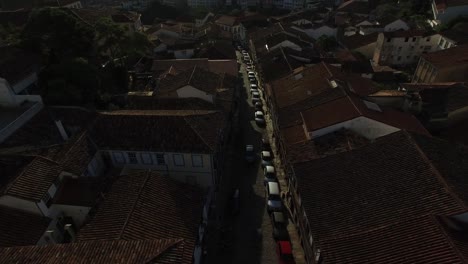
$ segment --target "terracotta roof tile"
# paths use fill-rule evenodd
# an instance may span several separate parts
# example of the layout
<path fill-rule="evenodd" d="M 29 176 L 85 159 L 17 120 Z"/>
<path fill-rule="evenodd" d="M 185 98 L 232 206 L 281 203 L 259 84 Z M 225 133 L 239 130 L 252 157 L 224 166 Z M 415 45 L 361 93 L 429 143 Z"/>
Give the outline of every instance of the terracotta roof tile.
<path fill-rule="evenodd" d="M 354 150 L 303 163 L 297 163 L 293 165 L 297 181 L 297 186 L 310 226 L 314 241 L 320 245 L 324 240 L 354 235 L 386 227 L 398 222 L 410 220 L 427 214 L 440 215 L 450 215 L 464 212 L 467 207 L 467 203 L 459 198 L 456 191 L 450 187 L 450 182 L 466 185 L 467 180 L 453 175 L 447 174 L 427 158 L 426 153 L 409 133 L 401 131 L 379 138 L 373 143 Z M 356 243 L 366 243 L 359 239 L 352 240 L 353 244 L 349 244 L 349 249 L 355 248 Z M 386 246 L 386 240 L 382 239 L 379 245 L 390 250 L 392 246 Z M 452 164 L 463 171 L 459 159 Z M 389 236 L 395 236 L 390 227 L 385 234 Z M 367 256 L 371 257 L 374 252 L 366 250 Z M 450 151 L 457 152 L 453 147 Z M 425 140 L 432 141 L 431 137 Z M 449 161 L 449 157 L 443 159 Z"/>
<path fill-rule="evenodd" d="M 203 204 L 203 194 L 201 190 L 195 187 L 180 183 L 172 179 L 154 172 L 144 171 L 136 171 L 126 175 L 120 176 L 113 185 L 93 219 L 81 229 L 78 235 L 78 241 L 83 242 L 95 240 L 110 240 L 114 239 L 125 240 L 181 238 L 185 240 L 185 247 L 183 253 L 183 260 L 179 263 L 190 263 L 192 257 L 201 217 Z"/>
<path fill-rule="evenodd" d="M 354 263 L 358 262 L 373 263 L 466 263 L 468 259 L 462 255 L 458 248 L 453 245 L 453 240 L 447 236 L 442 227 L 435 217 L 426 215 L 417 218 L 399 222 L 364 232 L 349 236 L 334 238 L 327 240 L 322 243 L 322 249 L 321 253 L 325 262 L 338 263 Z"/>
<path fill-rule="evenodd" d="M 0 237 L 0 247 L 8 247 L 17 246 L 34 245 L 38 242 L 46 230 L 49 224 L 49 219 L 36 214 L 26 212 L 11 208 L 0 206 L 0 231 L 2 235 Z"/>
<path fill-rule="evenodd" d="M 454 47 L 448 49 L 436 51 L 431 53 L 423 54 L 422 58 L 437 68 L 448 67 L 453 67 L 463 65 L 468 65 L 468 45 L 462 45 Z"/>
<path fill-rule="evenodd" d="M 149 150 L 173 152 L 187 152 L 210 153 L 215 149 L 218 142 L 218 136 L 224 127 L 224 114 L 220 112 L 210 111 L 176 111 L 178 112 L 168 111 L 133 111 L 130 110 L 126 111 L 118 111 L 100 114 L 97 119 L 92 130 L 91 134 L 97 145 L 102 149 L 127 150 Z"/>
<path fill-rule="evenodd" d="M 25 166 L 19 166 L 18 170 L 12 172 L 15 174 L 7 176 L 9 182 L 2 186 L 1 194 L 14 196 L 20 198 L 33 201 L 39 201 L 41 199 L 58 177 L 62 171 L 62 167 L 58 163 L 42 157 L 33 157 L 30 161 L 25 164 L 20 164 Z M 0 157 L 4 161 L 18 158 L 17 157 Z"/>
<path fill-rule="evenodd" d="M 0 249 L 0 262 L 5 263 L 40 263 L 49 264 L 72 263 L 94 263 L 98 264 L 119 263 L 137 264 L 148 263 L 160 263 L 164 264 L 175 263 L 181 263 L 177 253 L 184 251 L 185 241 L 178 239 L 160 239 L 158 240 L 118 241 L 92 241 L 88 242 L 24 247 L 13 247 Z"/>

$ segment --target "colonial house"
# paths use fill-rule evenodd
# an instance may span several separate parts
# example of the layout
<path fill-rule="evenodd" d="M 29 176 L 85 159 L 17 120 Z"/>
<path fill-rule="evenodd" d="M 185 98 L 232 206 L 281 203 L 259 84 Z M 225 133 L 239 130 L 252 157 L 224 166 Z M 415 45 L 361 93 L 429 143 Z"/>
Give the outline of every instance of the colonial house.
<path fill-rule="evenodd" d="M 246 29 L 240 21 L 238 17 L 223 15 L 214 21 L 215 24 L 219 26 L 225 31 L 232 33 L 233 37 L 233 39 L 238 41 L 245 42 L 246 38 L 246 33 L 247 35 Z"/>
<path fill-rule="evenodd" d="M 89 243 L 95 241 L 109 240 L 130 241 L 161 239 L 175 239 L 183 241 L 185 249 L 174 256 L 178 263 L 201 263 L 205 231 L 208 221 L 210 202 L 202 190 L 196 187 L 180 183 L 161 174 L 144 170 L 146 171 L 123 171 L 120 176 L 116 176 L 110 190 L 97 210 L 93 219 L 82 228 L 78 234 L 77 239 L 80 243 Z"/>
<path fill-rule="evenodd" d="M 417 83 L 450 82 L 458 82 L 467 80 L 468 66 L 468 45 L 463 45 L 437 51 L 420 56 L 418 64 L 413 77 L 412 82 Z"/>
<path fill-rule="evenodd" d="M 431 7 L 432 7 L 433 19 L 428 22 L 434 27 L 438 25 L 446 24 L 459 16 L 468 15 L 468 1 L 464 0 L 453 1 L 449 0 L 432 0 Z"/>
<path fill-rule="evenodd" d="M 464 159 L 468 153 L 467 147 L 453 145 L 445 141 L 404 131 L 400 131 L 380 138 L 359 148 L 318 159 L 293 164 L 289 184 L 289 202 L 294 222 L 297 228 L 307 263 L 343 263 L 367 261 L 377 263 L 392 261 L 397 262 L 453 263 L 465 261 L 466 238 L 467 200 L 461 187 L 468 183 L 466 178 L 458 176 L 468 169 L 467 164 Z M 435 255 L 444 257 L 435 261 Z M 395 247 L 399 248 L 396 255 Z"/>
<path fill-rule="evenodd" d="M 222 173 L 224 139 L 228 137 L 225 120 L 225 116 L 221 111 L 159 110 L 122 110 L 100 113 L 97 118 L 91 131 L 92 136 L 104 160 L 112 166 L 118 168 L 149 169 L 153 170 L 182 182 L 200 186 L 206 188 L 213 188 L 220 180 Z"/>
<path fill-rule="evenodd" d="M 440 34 L 432 34 L 428 35 L 425 31 L 411 30 L 409 31 L 400 31 L 379 33 L 376 46 L 373 57 L 374 64 L 383 65 L 404 65 L 416 63 L 422 54 L 429 53 L 438 50 L 438 46 L 440 39 Z"/>

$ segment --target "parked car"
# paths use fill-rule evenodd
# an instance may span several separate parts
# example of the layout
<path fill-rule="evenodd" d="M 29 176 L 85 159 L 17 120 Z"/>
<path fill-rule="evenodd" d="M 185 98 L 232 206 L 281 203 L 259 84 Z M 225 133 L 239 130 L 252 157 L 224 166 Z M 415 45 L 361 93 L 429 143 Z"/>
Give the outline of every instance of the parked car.
<path fill-rule="evenodd" d="M 261 152 L 261 160 L 262 166 L 263 168 L 269 165 L 272 166 L 273 164 L 273 160 L 272 153 L 269 151 L 265 151 L 265 150 Z"/>
<path fill-rule="evenodd" d="M 249 77 L 249 80 L 251 84 L 257 84 L 257 79 L 254 77 Z"/>
<path fill-rule="evenodd" d="M 271 152 L 272 151 L 269 139 L 267 137 L 263 137 L 262 140 L 262 150 L 269 151 Z"/>
<path fill-rule="evenodd" d="M 261 101 L 259 92 L 253 92 L 251 93 L 252 99 L 252 104 L 256 104 L 254 103 Z"/>
<path fill-rule="evenodd" d="M 276 248 L 276 252 L 278 256 L 280 264 L 295 264 L 294 258 L 292 254 L 292 247 L 290 242 L 288 241 L 277 241 Z"/>
<path fill-rule="evenodd" d="M 252 145 L 246 145 L 246 149 L 245 158 L 248 163 L 251 163 L 255 161 L 256 157 L 254 149 L 254 146 Z"/>
<path fill-rule="evenodd" d="M 279 183 L 277 182 L 268 182 L 266 185 L 267 208 L 267 211 L 269 214 L 276 211 L 283 211 L 283 205 L 280 196 L 280 192 Z"/>
<path fill-rule="evenodd" d="M 247 64 L 245 65 L 253 67 L 252 63 L 249 61 L 245 63 Z"/>
<path fill-rule="evenodd" d="M 273 227 L 273 238 L 278 241 L 279 240 L 289 241 L 290 239 L 289 234 L 287 230 L 287 220 L 283 212 L 274 212 L 271 214 L 271 218 Z"/>
<path fill-rule="evenodd" d="M 255 114 L 255 121 L 258 126 L 265 126 L 265 122 L 264 115 L 262 111 L 256 111 Z"/>
<path fill-rule="evenodd" d="M 250 88 L 253 88 L 258 89 L 258 85 L 256 84 L 250 84 Z"/>
<path fill-rule="evenodd" d="M 239 189 L 235 189 L 230 199 L 229 204 L 229 208 L 231 212 L 232 215 L 236 215 L 239 213 L 240 209 L 240 208 Z"/>
<path fill-rule="evenodd" d="M 255 92 L 258 93 L 259 93 L 259 90 L 255 88 L 252 88 L 251 86 L 250 91 L 251 94 Z"/>
<path fill-rule="evenodd" d="M 246 50 L 242 50 L 242 54 L 245 55 L 247 54 L 248 56 L 248 52 Z"/>
<path fill-rule="evenodd" d="M 251 66 L 247 66 L 246 69 L 247 71 L 251 71 L 252 69 L 252 67 Z"/>
<path fill-rule="evenodd" d="M 277 182 L 277 179 L 274 166 L 268 165 L 263 169 L 264 179 L 264 185 L 265 185 L 269 182 Z"/>
<path fill-rule="evenodd" d="M 255 109 L 258 110 L 263 111 L 263 105 L 261 101 L 259 101 L 255 103 Z"/>

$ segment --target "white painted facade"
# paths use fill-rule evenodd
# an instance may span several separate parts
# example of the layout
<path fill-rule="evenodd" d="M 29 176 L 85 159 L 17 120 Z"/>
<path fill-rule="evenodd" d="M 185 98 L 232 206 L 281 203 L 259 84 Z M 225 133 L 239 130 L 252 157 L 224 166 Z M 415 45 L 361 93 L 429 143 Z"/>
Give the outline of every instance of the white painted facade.
<path fill-rule="evenodd" d="M 440 34 L 435 34 L 427 36 L 401 37 L 387 37 L 382 33 L 380 33 L 377 39 L 377 43 L 373 57 L 374 62 L 380 65 L 402 65 L 416 63 L 421 55 L 425 53 L 429 53 L 438 50 L 438 46 L 440 39 Z"/>
<path fill-rule="evenodd" d="M 181 153 L 165 152 L 152 152 L 128 151 L 110 150 L 109 153 L 114 166 L 119 168 L 138 169 L 149 169 L 157 171 L 164 175 L 168 175 L 172 178 L 178 181 L 200 186 L 206 188 L 214 185 L 216 172 L 214 168 L 213 156 L 209 154 Z"/>
<path fill-rule="evenodd" d="M 325 135 L 344 128 L 348 129 L 368 139 L 375 139 L 395 132 L 401 130 L 399 129 L 377 121 L 363 116 L 356 118 L 327 127 L 313 131 L 308 131 L 307 135 L 309 139 L 311 139 Z"/>
<path fill-rule="evenodd" d="M 176 91 L 179 98 L 198 98 L 208 102 L 213 103 L 214 101 L 214 97 L 213 95 L 200 90 L 190 85 L 187 85 L 181 88 L 180 88 Z"/>

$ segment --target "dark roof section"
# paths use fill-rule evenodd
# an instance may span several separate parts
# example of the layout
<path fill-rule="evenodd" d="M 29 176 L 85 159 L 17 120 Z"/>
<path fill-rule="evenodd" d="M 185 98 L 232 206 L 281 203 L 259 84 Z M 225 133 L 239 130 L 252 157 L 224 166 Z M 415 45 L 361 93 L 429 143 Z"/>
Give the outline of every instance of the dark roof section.
<path fill-rule="evenodd" d="M 468 64 L 468 45 L 462 45 L 454 47 L 448 49 L 436 51 L 431 53 L 423 54 L 421 57 L 433 65 L 437 68 L 450 67 L 455 67 Z"/>
<path fill-rule="evenodd" d="M 164 98 L 153 96 L 145 96 L 129 95 L 127 98 L 127 102 L 126 109 L 137 110 L 216 110 L 215 105 L 204 100 L 197 98 Z"/>
<path fill-rule="evenodd" d="M 346 47 L 347 48 L 351 50 L 359 48 L 376 42 L 379 33 L 375 32 L 370 34 L 365 35 L 357 34 L 351 36 L 345 37 L 343 37 L 342 42 Z"/>
<path fill-rule="evenodd" d="M 198 227 L 201 221 L 203 204 L 203 192 L 196 187 L 180 183 L 168 177 L 149 171 L 136 171 L 126 175 L 120 176 L 113 184 L 102 205 L 98 207 L 95 217 L 86 225 L 80 231 L 77 238 L 79 242 L 98 240 L 115 240 L 164 239 L 178 238 L 186 242 L 181 263 L 191 263 L 194 248 L 198 233 Z"/>
<path fill-rule="evenodd" d="M 59 162 L 63 165 L 63 170 L 67 172 L 75 174 L 77 176 L 81 176 L 87 169 L 88 165 L 94 157 L 97 152 L 97 148 L 89 136 L 87 131 L 77 135 L 76 138 L 70 139 L 71 142 L 67 142 L 68 145 L 70 145 L 66 151 L 62 151 L 61 157 L 57 157 Z"/>
<path fill-rule="evenodd" d="M 74 263 L 85 263 L 102 264 L 115 263 L 138 264 L 154 263 L 171 264 L 182 263 L 180 256 L 186 249 L 186 242 L 180 239 L 158 239 L 160 240 L 116 241 L 93 241 L 76 243 L 37 246 L 0 248 L 0 262 L 5 263 L 38 263 L 51 264 Z"/>
<path fill-rule="evenodd" d="M 278 79 L 291 73 L 296 69 L 303 66 L 303 62 L 297 60 L 288 55 L 282 47 L 280 47 L 270 52 L 263 56 L 258 59 L 260 65 L 260 69 L 265 82 L 269 82 Z"/>
<path fill-rule="evenodd" d="M 379 138 L 373 143 L 354 150 L 303 163 L 294 164 L 294 170 L 296 175 L 298 188 L 314 239 L 320 244 L 323 240 L 355 235 L 388 226 L 401 221 L 405 221 L 429 214 L 436 215 L 448 215 L 461 213 L 466 210 L 467 203 L 461 199 L 456 191 L 449 186 L 451 182 L 456 182 L 462 186 L 466 186 L 468 179 L 461 176 L 465 174 L 464 165 L 455 160 L 452 164 L 454 172 L 458 169 L 459 177 L 439 169 L 437 162 L 431 162 L 430 157 L 410 133 L 401 131 Z M 459 150 L 458 148 L 447 149 L 447 160 Z M 389 228 L 387 236 L 398 236 Z M 384 246 L 386 239 L 382 239 L 380 245 Z M 430 142 L 434 139 L 424 138 Z M 353 242 L 359 243 L 359 239 Z"/>
<path fill-rule="evenodd" d="M 154 60 L 151 69 L 157 76 L 168 71 L 172 67 L 177 71 L 184 71 L 195 67 L 200 68 L 216 73 L 220 74 L 225 73 L 229 74 L 233 76 L 238 76 L 238 65 L 236 60 L 210 60 L 206 58 L 198 58 L 196 59 L 185 59 L 163 60 Z"/>
<path fill-rule="evenodd" d="M 365 1 L 354 0 L 350 0 L 342 4 L 337 8 L 337 12 L 345 12 L 355 14 L 369 14 L 370 10 L 369 2 Z"/>
<path fill-rule="evenodd" d="M 0 231 L 2 235 L 0 237 L 0 247 L 24 246 L 29 245 L 35 245 L 45 232 L 49 224 L 49 219 L 36 214 L 26 212 L 11 208 L 0 206 Z M 6 263 L 9 261 L 3 262 L 0 257 L 0 262 Z"/>
<path fill-rule="evenodd" d="M 98 116 L 91 133 L 96 143 L 101 149 L 124 150 L 137 150 L 173 152 L 186 152 L 211 153 L 216 149 L 225 121 L 223 113 L 214 111 L 175 111 L 127 110 L 102 113 Z"/>
<path fill-rule="evenodd" d="M 222 59 L 220 60 L 229 59 L 235 60 L 237 59 L 235 50 L 232 44 L 232 41 L 215 41 L 213 42 L 205 43 L 204 45 L 200 46 L 200 48 L 196 53 L 196 57 L 199 58 L 207 58 L 210 60 L 217 60 Z"/>
<path fill-rule="evenodd" d="M 0 25 L 7 26 L 11 24 L 12 25 L 18 27 L 23 27 L 27 22 L 29 18 L 30 10 L 17 10 L 15 11 L 0 11 Z"/>
<path fill-rule="evenodd" d="M 60 187 L 58 191 L 54 198 L 54 204 L 74 205 L 79 206 L 93 207 L 97 201 L 99 192 L 100 192 L 102 186 L 100 180 L 103 177 L 80 177 L 76 178 L 68 177 L 64 177 L 61 183 Z"/>
<path fill-rule="evenodd" d="M 19 169 L 10 171 L 14 175 L 5 175 L 9 179 L 8 183 L 1 188 L 0 193 L 4 195 L 9 195 L 28 200 L 35 201 L 40 201 L 43 196 L 58 177 L 62 171 L 62 167 L 57 162 L 41 157 L 34 157 L 32 160 L 23 166 Z M 4 163 L 7 160 L 17 159 L 15 157 L 0 157 Z"/>
<path fill-rule="evenodd" d="M 457 45 L 467 44 L 468 42 L 468 23 L 464 22 L 461 22 L 456 24 L 451 28 L 445 31 L 439 33 L 443 36 L 451 40 L 456 42 Z"/>
<path fill-rule="evenodd" d="M 189 85 L 198 89 L 208 94 L 215 95 L 217 88 L 221 86 L 223 76 L 204 69 L 196 66 L 186 70 L 176 75 L 172 76 L 166 76 L 166 78 L 162 78 L 159 83 L 157 90 L 157 93 L 162 93 L 171 92 L 175 90 L 183 87 Z"/>
<path fill-rule="evenodd" d="M 461 254 L 462 244 L 459 248 L 454 244 L 455 240 L 448 236 L 439 222 L 434 216 L 425 215 L 420 217 L 395 223 L 364 232 L 349 236 L 333 238 L 327 240 L 322 243 L 321 254 L 326 262 L 335 263 L 357 263 L 361 262 L 372 263 L 466 263 L 468 259 Z"/>

